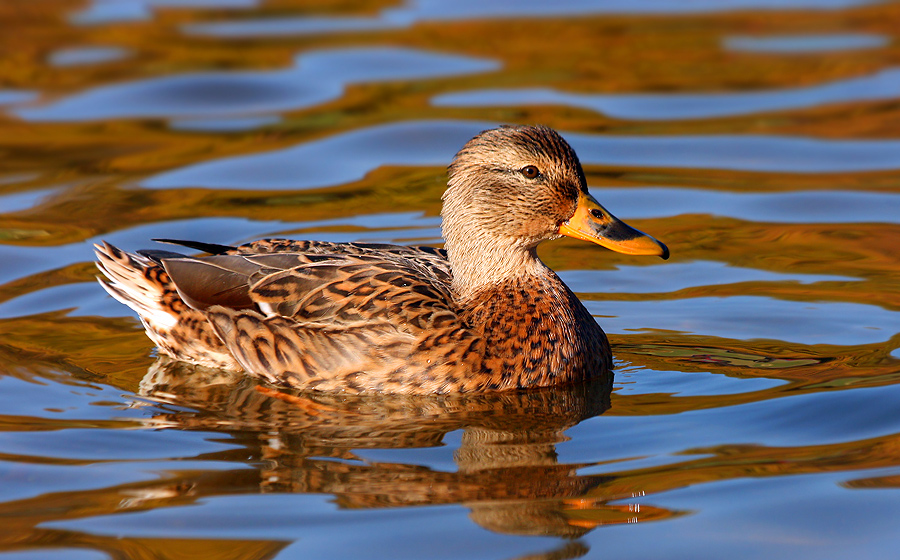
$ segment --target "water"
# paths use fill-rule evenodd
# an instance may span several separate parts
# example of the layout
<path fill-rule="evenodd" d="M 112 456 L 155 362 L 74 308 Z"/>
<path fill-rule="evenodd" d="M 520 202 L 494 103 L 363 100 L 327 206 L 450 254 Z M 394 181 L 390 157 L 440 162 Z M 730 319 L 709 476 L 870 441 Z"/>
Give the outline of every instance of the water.
<path fill-rule="evenodd" d="M 0 4 L 5 59 L 0 68 L 0 428 L 0 559 L 523 558 L 869 558 L 895 555 L 900 507 L 900 154 L 897 3 L 838 0 L 691 2 L 371 2 L 361 5 L 240 0 L 48 0 Z M 105 239 L 128 250 L 152 246 L 153 236 L 233 244 L 268 236 L 401 243 L 440 243 L 440 199 L 447 161 L 470 135 L 501 122 L 540 122 L 559 129 L 579 152 L 594 196 L 620 217 L 666 242 L 673 254 L 668 262 L 619 255 L 570 239 L 542 245 L 541 255 L 579 295 L 611 336 L 617 363 L 616 377 L 577 387 L 494 396 L 419 398 L 274 395 L 245 377 L 158 359 L 134 316 L 95 285 L 90 244 Z"/>

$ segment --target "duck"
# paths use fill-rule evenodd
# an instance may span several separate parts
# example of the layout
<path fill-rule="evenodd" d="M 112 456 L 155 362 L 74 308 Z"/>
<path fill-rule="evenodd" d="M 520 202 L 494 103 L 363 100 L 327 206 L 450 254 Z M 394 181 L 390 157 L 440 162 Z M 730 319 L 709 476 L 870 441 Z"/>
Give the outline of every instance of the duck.
<path fill-rule="evenodd" d="M 614 368 L 608 337 L 578 298 L 535 252 L 541 242 L 568 236 L 625 254 L 669 257 L 665 244 L 617 219 L 590 194 L 582 167 L 574 150 L 557 131 L 542 125 L 506 125 L 483 131 L 468 141 L 450 162 L 441 211 L 444 248 L 264 238 L 237 246 L 171 239 L 154 240 L 208 253 L 202 257 L 164 250 L 141 250 L 130 254 L 104 241 L 94 245 L 100 285 L 114 298 L 134 310 L 159 352 L 175 359 L 208 367 L 242 371 L 265 383 L 297 390 L 420 395 L 494 392 L 573 384 L 608 374 Z"/>

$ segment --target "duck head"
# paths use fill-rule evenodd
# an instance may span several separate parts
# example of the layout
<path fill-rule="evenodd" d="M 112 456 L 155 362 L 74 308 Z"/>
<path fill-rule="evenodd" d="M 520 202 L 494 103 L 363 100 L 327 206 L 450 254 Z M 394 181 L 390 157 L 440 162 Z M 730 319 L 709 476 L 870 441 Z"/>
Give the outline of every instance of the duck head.
<path fill-rule="evenodd" d="M 516 267 L 528 267 L 531 260 L 538 262 L 534 250 L 541 241 L 567 236 L 588 241 L 618 252 L 637 255 L 655 255 L 667 259 L 669 253 L 666 245 L 618 220 L 590 195 L 583 170 L 575 152 L 557 132 L 544 126 L 504 126 L 483 132 L 471 139 L 457 154 L 449 167 L 448 187 L 443 196 L 442 227 L 455 277 L 464 284 L 479 283 L 522 271 Z"/>

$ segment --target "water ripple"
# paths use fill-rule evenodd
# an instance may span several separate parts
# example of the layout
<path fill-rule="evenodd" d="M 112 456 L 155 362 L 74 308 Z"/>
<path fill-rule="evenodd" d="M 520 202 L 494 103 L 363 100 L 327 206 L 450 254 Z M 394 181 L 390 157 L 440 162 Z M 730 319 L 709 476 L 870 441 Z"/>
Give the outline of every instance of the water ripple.
<path fill-rule="evenodd" d="M 5 89 L 0 91 L 0 106 L 7 105 L 11 105 L 28 102 L 36 98 L 37 94 L 31 91 Z"/>
<path fill-rule="evenodd" d="M 50 64 L 59 67 L 77 66 L 95 64 L 120 60 L 130 55 L 130 50 L 118 47 L 109 47 L 93 46 L 91 47 L 77 47 L 61 49 L 55 51 L 49 55 L 48 60 Z"/>
<path fill-rule="evenodd" d="M 100 87 L 70 96 L 51 104 L 14 110 L 14 114 L 26 120 L 68 122 L 123 118 L 158 118 L 244 116 L 306 108 L 340 98 L 346 85 L 353 83 L 424 79 L 488 71 L 498 67 L 497 63 L 487 60 L 401 48 L 378 47 L 327 50 L 305 53 L 297 57 L 296 66 L 288 70 L 229 72 L 206 72 L 164 77 Z"/>
<path fill-rule="evenodd" d="M 858 33 L 854 34 L 787 35 L 759 37 L 749 36 L 737 36 L 726 38 L 723 45 L 729 50 L 748 52 L 796 54 L 872 49 L 887 46 L 890 41 L 888 37 L 879 35 Z"/>
<path fill-rule="evenodd" d="M 622 265 L 613 270 L 566 270 L 558 272 L 563 281 L 575 292 L 586 293 L 597 292 L 599 288 L 605 293 L 663 293 L 704 286 L 731 284 L 745 282 L 795 282 L 803 284 L 832 281 L 859 281 L 859 279 L 847 276 L 773 272 L 757 269 L 730 266 L 726 263 L 713 261 L 672 262 L 665 265 L 664 274 L 659 269 L 646 266 L 634 266 Z"/>
<path fill-rule="evenodd" d="M 151 188 L 205 187 L 225 188 L 294 189 L 331 186 L 359 180 L 369 172 L 381 166 L 429 166 L 446 165 L 454 153 L 470 138 L 482 130 L 497 125 L 489 122 L 431 121 L 409 121 L 359 129 L 284 149 L 199 163 L 157 175 L 143 182 L 143 186 Z M 809 138 L 751 135 L 665 136 L 598 136 L 563 132 L 584 164 L 653 167 L 696 168 L 805 173 L 890 170 L 900 169 L 900 140 L 825 140 Z"/>
<path fill-rule="evenodd" d="M 896 99 L 900 94 L 900 68 L 890 68 L 871 75 L 802 88 L 724 93 L 692 93 L 580 94 L 563 92 L 548 88 L 510 89 L 491 89 L 439 95 L 431 101 L 438 107 L 472 107 L 556 105 L 582 108 L 622 119 L 640 120 L 677 120 L 721 117 L 815 107 L 829 104 Z"/>
<path fill-rule="evenodd" d="M 740 340 L 771 339 L 810 345 L 819 344 L 848 345 L 883 343 L 900 331 L 900 313 L 871 305 L 837 302 L 804 302 L 783 300 L 754 296 L 736 296 L 732 297 L 703 297 L 672 300 L 636 302 L 604 301 L 586 301 L 585 305 L 596 317 L 606 332 L 618 334 L 633 332 L 636 325 L 641 325 L 642 329 L 674 331 Z"/>
<path fill-rule="evenodd" d="M 601 202 L 615 214 L 624 218 L 658 218 L 690 214 L 698 214 L 731 218 L 764 223 L 900 223 L 900 194 L 836 190 L 832 191 L 804 191 L 763 193 L 729 192 L 667 187 L 649 187 L 620 189 L 610 188 L 595 189 L 594 193 Z"/>
<path fill-rule="evenodd" d="M 250 8 L 257 4 L 259 0 L 94 0 L 91 4 L 82 10 L 72 15 L 70 19 L 73 23 L 80 25 L 97 25 L 117 22 L 138 21 L 151 19 L 154 9 L 162 7 L 171 8 L 175 7 L 184 8 Z"/>
<path fill-rule="evenodd" d="M 880 0 L 693 0 L 689 2 L 674 0 L 644 0 L 640 2 L 613 0 L 600 3 L 592 0 L 560 0 L 553 2 L 537 0 L 525 0 L 517 2 L 486 2 L 479 0 L 466 0 L 451 2 L 436 0 L 418 0 L 401 7 L 382 10 L 377 17 L 298 17 L 256 18 L 249 20 L 189 24 L 183 28 L 187 34 L 235 38 L 316 35 L 357 31 L 389 30 L 407 28 L 418 22 L 483 19 L 511 19 L 600 14 L 672 14 L 705 13 L 754 9 L 765 10 L 794 10 L 798 9 L 837 10 L 874 3 Z"/>
<path fill-rule="evenodd" d="M 0 195 L 0 215 L 8 213 L 20 212 L 34 207 L 53 194 L 58 192 L 63 189 L 59 187 L 51 187 L 53 188 L 38 189 L 20 192 L 4 195 Z M 3 184 L 1 180 L 0 184 Z"/>

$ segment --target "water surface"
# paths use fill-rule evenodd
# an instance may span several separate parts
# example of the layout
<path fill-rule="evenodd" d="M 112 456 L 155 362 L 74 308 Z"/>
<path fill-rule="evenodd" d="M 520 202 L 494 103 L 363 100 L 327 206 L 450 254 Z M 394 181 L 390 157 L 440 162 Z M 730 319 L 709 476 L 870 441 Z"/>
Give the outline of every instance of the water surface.
<path fill-rule="evenodd" d="M 0 559 L 524 558 L 890 558 L 900 545 L 894 522 L 900 512 L 900 127 L 899 3 L 845 0 L 690 2 L 368 2 L 362 3 L 229 0 L 48 0 L 0 5 L 5 61 L 0 70 L 0 368 Z M 569 239 L 544 244 L 539 254 L 573 288 L 611 337 L 616 359 L 615 375 L 581 386 L 490 396 L 414 398 L 276 394 L 241 375 L 193 367 L 158 357 L 134 315 L 97 287 L 90 245 L 104 239 L 129 250 L 150 247 L 155 236 L 231 244 L 272 236 L 344 241 L 440 244 L 440 198 L 450 157 L 473 133 L 506 122 L 547 124 L 561 131 L 579 153 L 593 194 L 613 213 L 668 243 L 671 260 L 629 257 Z"/>

